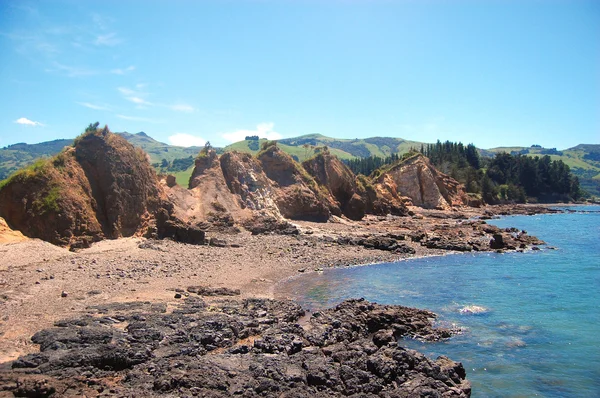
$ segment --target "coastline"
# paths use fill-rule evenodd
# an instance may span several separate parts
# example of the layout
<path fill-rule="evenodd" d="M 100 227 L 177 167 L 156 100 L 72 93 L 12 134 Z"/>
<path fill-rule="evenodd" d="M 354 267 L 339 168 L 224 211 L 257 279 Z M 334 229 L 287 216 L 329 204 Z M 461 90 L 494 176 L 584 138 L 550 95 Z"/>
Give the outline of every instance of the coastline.
<path fill-rule="evenodd" d="M 281 281 L 299 274 L 338 266 L 361 265 L 395 261 L 408 258 L 441 255 L 453 252 L 445 249 L 429 248 L 407 237 L 397 236 L 406 252 L 401 253 L 353 244 L 338 244 L 338 238 L 347 236 L 380 237 L 401 231 L 435 234 L 463 231 L 463 240 L 474 238 L 466 235 L 475 226 L 462 224 L 465 219 L 489 214 L 490 207 L 461 209 L 460 217 L 455 213 L 416 209 L 414 217 L 366 217 L 363 221 L 355 222 L 340 219 L 327 223 L 296 222 L 300 235 L 252 235 L 246 232 L 236 234 L 209 233 L 218 246 L 198 246 L 182 244 L 167 240 L 157 241 L 135 238 L 102 241 L 89 248 L 74 253 L 38 240 L 0 245 L 0 284 L 3 293 L 0 307 L 3 316 L 0 322 L 0 363 L 16 359 L 20 355 L 36 352 L 39 348 L 29 340 L 38 330 L 52 326 L 56 321 L 84 314 L 87 307 L 112 302 L 146 301 L 165 304 L 170 309 L 177 307 L 181 300 L 176 295 L 184 298 L 190 294 L 186 289 L 191 286 L 207 286 L 213 288 L 240 289 L 240 298 L 276 298 L 276 287 Z M 493 207 L 494 212 L 538 214 L 540 206 Z M 476 231 L 484 243 L 489 240 L 491 235 Z"/>

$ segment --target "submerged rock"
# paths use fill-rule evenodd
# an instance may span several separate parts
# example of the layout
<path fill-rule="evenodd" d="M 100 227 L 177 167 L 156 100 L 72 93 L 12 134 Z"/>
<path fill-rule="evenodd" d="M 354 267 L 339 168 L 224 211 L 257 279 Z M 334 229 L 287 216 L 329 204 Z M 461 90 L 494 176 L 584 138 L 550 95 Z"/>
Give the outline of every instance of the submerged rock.
<path fill-rule="evenodd" d="M 11 363 L 11 369 L 0 367 L 0 384 L 3 391 L 19 395 L 36 396 L 56 392 L 60 395 L 96 395 L 100 392 L 110 396 L 181 396 L 304 397 L 327 396 L 401 397 L 424 396 L 469 397 L 471 389 L 462 365 L 445 357 L 431 360 L 418 352 L 401 347 L 396 340 L 408 335 L 430 341 L 450 337 L 450 330 L 432 328 L 433 313 L 405 307 L 378 305 L 362 300 L 348 300 L 331 309 L 316 312 L 307 320 L 305 311 L 294 302 L 256 299 L 218 301 L 209 305 L 200 299 L 190 297 L 181 302 L 181 306 L 170 313 L 149 309 L 146 304 L 103 306 L 102 317 L 92 316 L 57 323 L 58 327 L 39 332 L 32 339 L 40 348 L 40 352 L 22 357 Z"/>

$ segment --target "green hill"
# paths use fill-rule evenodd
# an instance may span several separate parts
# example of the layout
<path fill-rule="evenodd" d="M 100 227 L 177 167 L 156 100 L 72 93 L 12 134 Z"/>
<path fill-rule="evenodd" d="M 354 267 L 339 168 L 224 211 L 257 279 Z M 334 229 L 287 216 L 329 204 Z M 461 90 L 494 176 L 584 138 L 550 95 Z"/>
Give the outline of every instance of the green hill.
<path fill-rule="evenodd" d="M 401 154 L 408 152 L 410 148 L 420 149 L 422 142 L 410 141 L 399 138 L 387 137 L 375 137 L 363 139 L 343 139 L 328 137 L 318 134 L 310 134 L 297 137 L 278 140 L 278 146 L 287 153 L 301 161 L 313 156 L 315 148 L 320 147 L 327 146 L 330 152 L 342 159 L 349 159 L 359 157 L 364 157 L 375 156 L 384 157 L 389 156 L 393 153 Z M 257 153 L 260 149 L 260 145 L 266 140 L 262 139 L 260 140 L 251 140 L 239 141 L 224 148 L 224 151 L 234 150 L 252 153 Z"/>
<path fill-rule="evenodd" d="M 330 152 L 342 159 L 348 159 L 373 156 L 386 157 L 392 154 L 402 154 L 408 152 L 411 148 L 420 149 L 423 143 L 392 137 L 374 137 L 363 139 L 343 139 L 328 137 L 318 134 L 311 134 L 278 140 L 278 144 L 281 149 L 299 161 L 303 161 L 313 155 L 318 147 L 327 146 Z M 592 144 L 582 144 L 561 151 L 554 148 L 544 148 L 538 145 L 527 147 L 510 146 L 479 150 L 482 156 L 492 157 L 497 153 L 504 152 L 515 154 L 520 153 L 529 156 L 539 156 L 548 155 L 554 160 L 561 160 L 569 166 L 574 174 L 580 178 L 581 186 L 593 195 L 600 196 L 600 145 Z M 143 132 L 132 134 L 125 132 L 120 134 L 130 142 L 148 153 L 152 164 L 158 173 L 167 173 L 176 175 L 179 184 L 186 186 L 193 169 L 193 160 L 201 149 L 200 147 L 181 147 L 169 145 L 155 140 Z M 0 180 L 4 179 L 13 172 L 32 163 L 37 158 L 51 156 L 59 152 L 65 146 L 72 145 L 73 139 L 62 139 L 30 145 L 22 143 L 16 144 L 0 149 Z M 251 139 L 234 143 L 217 151 L 220 152 L 236 150 L 242 152 L 257 153 L 265 139 Z"/>
<path fill-rule="evenodd" d="M 54 155 L 62 150 L 65 146 L 69 146 L 73 144 L 73 139 L 59 139 L 52 141 L 44 142 L 32 145 L 23 143 L 19 143 L 5 147 L 0 150 L 0 180 L 3 180 L 15 171 L 31 164 L 38 158 L 49 157 Z"/>

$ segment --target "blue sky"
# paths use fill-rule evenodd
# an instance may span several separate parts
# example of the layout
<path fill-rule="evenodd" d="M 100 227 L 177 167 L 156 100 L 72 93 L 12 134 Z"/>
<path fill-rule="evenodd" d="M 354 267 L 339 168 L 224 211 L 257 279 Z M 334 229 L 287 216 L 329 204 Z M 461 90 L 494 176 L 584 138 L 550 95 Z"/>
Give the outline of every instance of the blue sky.
<path fill-rule="evenodd" d="M 106 124 L 114 131 L 145 132 L 159 141 L 181 145 L 201 144 L 206 140 L 219 147 L 253 134 L 274 139 L 316 133 L 343 138 L 391 136 L 420 141 L 455 140 L 483 147 L 538 144 L 563 149 L 582 143 L 600 143 L 600 2 L 572 0 L 432 1 L 291 0 L 235 1 L 45 1 L 0 1 L 0 147 L 22 141 L 30 143 L 77 136 L 91 121 Z"/>

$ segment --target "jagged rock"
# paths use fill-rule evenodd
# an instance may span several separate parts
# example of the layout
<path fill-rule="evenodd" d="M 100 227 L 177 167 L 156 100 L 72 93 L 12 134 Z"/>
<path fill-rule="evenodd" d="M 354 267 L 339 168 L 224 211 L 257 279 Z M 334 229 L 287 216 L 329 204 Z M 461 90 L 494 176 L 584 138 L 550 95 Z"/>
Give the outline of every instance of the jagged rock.
<path fill-rule="evenodd" d="M 333 214 L 341 212 L 350 219 L 359 220 L 364 217 L 366 206 L 366 200 L 360 196 L 355 176 L 350 169 L 335 156 L 333 156 L 328 152 L 322 152 L 303 162 L 302 165 L 307 172 L 314 177 L 317 183 L 328 191 L 336 202 L 336 206 L 330 208 Z"/>
<path fill-rule="evenodd" d="M 298 235 L 300 232 L 296 226 L 281 218 L 277 218 L 264 213 L 260 213 L 255 216 L 244 223 L 244 227 L 254 235 L 269 233 L 273 233 L 285 235 Z"/>
<path fill-rule="evenodd" d="M 493 236 L 492 240 L 490 242 L 490 248 L 493 249 L 501 249 L 505 248 L 505 243 L 503 237 L 503 235 L 499 233 L 495 233 Z"/>
<path fill-rule="evenodd" d="M 313 313 L 305 327 L 298 322 L 305 312 L 293 302 L 258 299 L 225 300 L 207 305 L 199 298 L 182 299 L 181 305 L 170 313 L 140 312 L 147 304 L 118 306 L 121 315 L 112 318 L 117 323 L 102 323 L 102 318 L 89 316 L 38 333 L 32 338 L 40 347 L 40 353 L 25 355 L 12 363 L 12 369 L 0 368 L 0 383 L 4 392 L 30 396 L 60 391 L 72 396 L 95 395 L 101 390 L 116 396 L 162 396 L 166 395 L 223 397 L 239 395 L 246 397 L 272 396 L 293 397 L 324 396 L 406 397 L 416 396 L 469 397 L 471 389 L 463 366 L 445 357 L 432 360 L 417 352 L 395 344 L 396 339 L 409 335 L 428 340 L 450 337 L 450 330 L 432 328 L 433 313 L 399 306 L 382 306 L 362 300 L 348 300 L 331 309 Z"/>
<path fill-rule="evenodd" d="M 254 210 L 263 210 L 267 211 L 275 216 L 280 215 L 279 210 L 272 195 L 272 185 L 265 174 L 259 161 L 248 153 L 228 152 L 220 156 L 220 162 L 223 175 L 227 185 L 232 193 L 238 196 L 242 207 Z"/>
<path fill-rule="evenodd" d="M 159 239 L 169 238 L 179 242 L 191 244 L 205 244 L 205 231 L 199 227 L 187 224 L 180 220 L 169 216 L 168 212 L 165 209 L 157 213 L 157 229 L 156 234 Z"/>
<path fill-rule="evenodd" d="M 379 176 L 375 182 L 377 189 L 383 196 L 387 191 L 392 198 L 402 195 L 409 198 L 413 205 L 428 208 L 447 210 L 456 205 L 468 205 L 468 196 L 462 185 L 450 177 L 438 171 L 424 155 L 416 154 L 396 164 Z"/>
<path fill-rule="evenodd" d="M 276 146 L 272 146 L 260 152 L 258 158 L 267 177 L 274 182 L 273 188 L 273 197 L 281 214 L 286 218 L 314 221 L 327 221 L 331 215 L 329 199 L 321 193 L 316 182 L 291 157 Z"/>
<path fill-rule="evenodd" d="M 362 199 L 363 198 L 365 205 L 365 213 L 384 216 L 390 214 L 400 216 L 405 216 L 409 214 L 409 211 L 401 197 L 400 197 L 395 190 L 387 189 L 382 189 L 382 186 L 378 185 L 374 185 L 365 177 L 360 175 L 356 178 L 358 193 Z"/>

